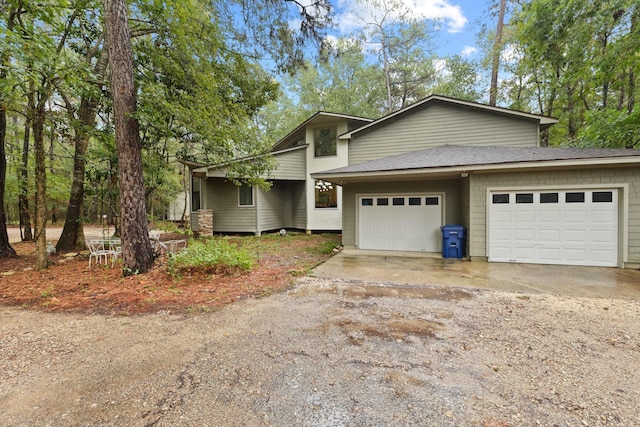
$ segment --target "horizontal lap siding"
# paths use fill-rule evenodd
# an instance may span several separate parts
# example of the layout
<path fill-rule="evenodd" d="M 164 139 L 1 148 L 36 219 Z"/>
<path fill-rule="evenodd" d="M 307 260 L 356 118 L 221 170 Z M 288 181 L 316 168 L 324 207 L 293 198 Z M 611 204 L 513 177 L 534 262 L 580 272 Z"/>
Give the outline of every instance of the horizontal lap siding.
<path fill-rule="evenodd" d="M 291 222 L 291 203 L 289 195 L 289 187 L 285 181 L 278 181 L 273 183 L 271 189 L 265 192 L 261 191 L 258 198 L 259 202 L 259 217 L 260 231 L 273 230 L 287 227 L 287 223 Z"/>
<path fill-rule="evenodd" d="M 306 179 L 306 148 L 305 148 L 274 155 L 274 157 L 278 163 L 277 169 L 272 174 L 273 179 L 289 180 L 302 180 Z"/>
<path fill-rule="evenodd" d="M 444 104 L 431 104 L 389 121 L 368 131 L 364 131 L 360 134 L 356 133 L 349 145 L 349 165 L 385 157 L 447 144 L 452 145 L 491 146 L 502 145 L 507 146 L 538 147 L 538 125 L 537 121 L 511 117 L 489 112 L 457 107 Z"/>
<path fill-rule="evenodd" d="M 487 211 L 486 200 L 488 187 L 533 187 L 538 186 L 562 188 L 564 186 L 583 186 L 609 184 L 629 184 L 628 235 L 628 262 L 640 263 L 640 168 L 626 168 L 622 167 L 615 169 L 589 169 L 566 171 L 551 171 L 487 174 L 479 174 L 471 176 L 471 196 L 473 219 L 471 228 L 470 251 L 470 256 L 486 257 L 486 215 Z"/>
<path fill-rule="evenodd" d="M 214 233 L 219 232 L 256 232 L 256 207 L 238 207 L 238 187 L 234 184 L 224 179 L 209 178 L 206 183 L 207 187 L 206 196 L 206 207 L 213 210 Z"/>
<path fill-rule="evenodd" d="M 426 181 L 398 182 L 383 182 L 350 184 L 343 186 L 343 244 L 347 246 L 356 246 L 357 224 L 357 215 L 356 196 L 370 194 L 389 194 L 400 193 L 404 194 L 415 193 L 445 193 L 444 209 L 445 213 L 445 224 L 461 224 L 467 226 L 464 222 L 464 214 L 461 209 L 462 203 L 461 197 L 462 193 L 462 180 L 449 180 L 445 181 L 435 180 L 424 180 Z"/>

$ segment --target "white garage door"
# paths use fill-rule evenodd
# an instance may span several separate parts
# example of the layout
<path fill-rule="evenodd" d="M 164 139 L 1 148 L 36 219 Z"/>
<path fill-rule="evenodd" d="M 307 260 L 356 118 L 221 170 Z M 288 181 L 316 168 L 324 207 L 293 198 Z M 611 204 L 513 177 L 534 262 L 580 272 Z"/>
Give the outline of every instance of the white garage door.
<path fill-rule="evenodd" d="M 618 191 L 614 189 L 573 190 L 515 191 L 494 192 L 490 193 L 489 226 L 489 261 L 592 266 L 617 266 L 618 254 Z"/>
<path fill-rule="evenodd" d="M 441 250 L 442 196 L 414 195 L 409 196 L 385 195 L 383 196 L 364 196 L 358 198 L 359 211 L 358 240 L 358 248 L 363 249 L 436 252 Z"/>

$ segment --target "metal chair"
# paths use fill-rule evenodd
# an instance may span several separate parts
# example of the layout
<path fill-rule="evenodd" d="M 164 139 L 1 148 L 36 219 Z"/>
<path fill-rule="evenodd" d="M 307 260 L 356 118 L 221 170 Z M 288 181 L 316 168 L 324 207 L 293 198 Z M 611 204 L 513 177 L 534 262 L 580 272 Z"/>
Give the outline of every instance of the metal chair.
<path fill-rule="evenodd" d="M 100 264 L 103 259 L 106 266 L 110 259 L 112 266 L 115 259 L 118 255 L 116 250 L 109 249 L 105 249 L 104 240 L 87 240 L 86 243 L 88 248 L 90 252 L 89 259 L 89 266 L 93 265 L 92 264 L 92 260 L 95 259 L 97 264 Z"/>

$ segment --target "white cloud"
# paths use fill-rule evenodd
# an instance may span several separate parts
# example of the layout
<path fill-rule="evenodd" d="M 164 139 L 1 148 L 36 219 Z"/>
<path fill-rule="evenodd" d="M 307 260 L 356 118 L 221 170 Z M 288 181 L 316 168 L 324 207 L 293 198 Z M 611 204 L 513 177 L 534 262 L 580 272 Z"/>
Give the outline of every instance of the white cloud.
<path fill-rule="evenodd" d="M 464 57 L 468 57 L 477 52 L 477 48 L 470 46 L 465 46 L 462 50 L 460 54 Z"/>
<path fill-rule="evenodd" d="M 468 21 L 463 12 L 461 7 L 450 3 L 450 0 L 398 0 L 404 9 L 410 11 L 413 16 L 422 17 L 426 19 L 433 19 L 442 20 L 447 27 L 447 31 L 451 33 L 456 33 L 463 30 Z M 360 27 L 362 23 L 358 16 L 366 15 L 375 16 L 380 14 L 380 10 L 375 9 L 363 2 L 355 0 L 339 0 L 337 4 L 340 11 L 335 19 L 342 33 L 346 33 Z"/>

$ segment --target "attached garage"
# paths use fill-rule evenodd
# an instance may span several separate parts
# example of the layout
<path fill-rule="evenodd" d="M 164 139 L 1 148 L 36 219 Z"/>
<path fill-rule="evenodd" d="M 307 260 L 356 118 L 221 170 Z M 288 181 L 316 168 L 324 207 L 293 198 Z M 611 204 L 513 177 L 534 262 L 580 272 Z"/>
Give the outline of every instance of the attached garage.
<path fill-rule="evenodd" d="M 441 228 L 443 215 L 442 208 L 442 195 L 400 195 L 396 194 L 390 195 L 358 196 L 358 247 L 362 249 L 408 251 L 437 252 L 441 250 Z"/>
<path fill-rule="evenodd" d="M 618 189 L 569 189 L 494 191 L 489 192 L 489 222 L 488 257 L 489 261 L 591 266 L 609 266 L 614 267 L 618 265 Z"/>

